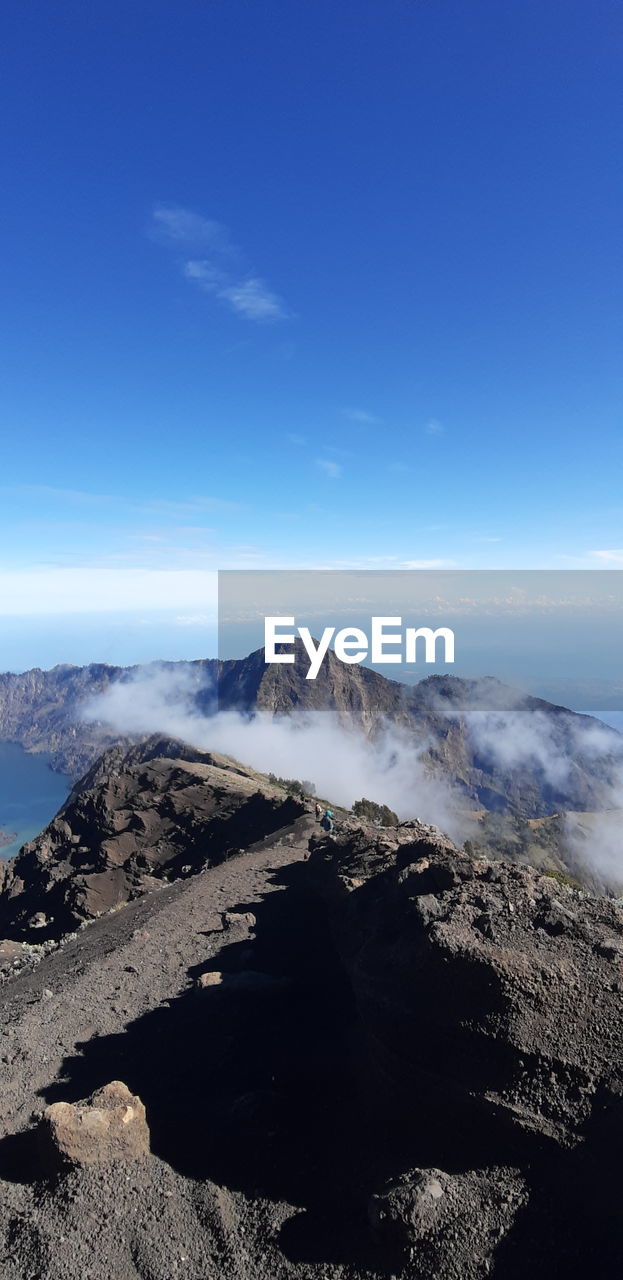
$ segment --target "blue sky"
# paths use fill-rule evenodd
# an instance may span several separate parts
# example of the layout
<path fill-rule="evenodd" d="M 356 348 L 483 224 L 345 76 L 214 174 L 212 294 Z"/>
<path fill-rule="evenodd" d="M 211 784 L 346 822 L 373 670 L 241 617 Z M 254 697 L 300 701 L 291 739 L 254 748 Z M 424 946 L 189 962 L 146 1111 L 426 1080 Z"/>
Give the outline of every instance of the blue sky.
<path fill-rule="evenodd" d="M 6 0 L 0 20 L 0 106 L 3 249 L 0 668 L 103 659 L 121 662 L 213 652 L 214 569 L 296 567 L 615 568 L 623 564 L 620 487 L 622 391 L 621 195 L 623 10 L 615 0 L 315 0 L 92 0 Z"/>

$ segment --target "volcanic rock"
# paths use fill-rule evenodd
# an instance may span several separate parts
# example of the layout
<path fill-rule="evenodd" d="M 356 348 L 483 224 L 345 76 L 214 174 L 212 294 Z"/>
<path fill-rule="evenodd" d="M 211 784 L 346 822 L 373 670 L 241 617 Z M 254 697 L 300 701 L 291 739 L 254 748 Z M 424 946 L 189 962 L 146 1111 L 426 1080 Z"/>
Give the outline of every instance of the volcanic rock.
<path fill-rule="evenodd" d="M 445 1280 L 477 1280 L 490 1275 L 497 1246 L 510 1229 L 518 1211 L 527 1198 L 527 1187 L 517 1172 L 499 1167 L 451 1175 L 439 1169 L 413 1169 L 372 1197 L 369 1206 L 369 1215 L 372 1226 L 396 1252 L 399 1259 L 412 1265 L 417 1276 L 443 1276 Z"/>
<path fill-rule="evenodd" d="M 610 900 L 591 898 L 535 871 L 502 862 L 473 862 L 432 829 L 396 828 L 397 844 L 391 851 L 374 830 L 344 831 L 330 840 L 317 841 L 311 863 L 331 902 L 335 942 L 346 966 L 380 1069 L 393 1089 L 412 1088 L 416 1079 L 431 1082 L 469 1108 L 476 1106 L 513 1127 L 544 1135 L 570 1147 L 580 1140 L 595 1108 L 607 1105 L 618 1111 L 623 1087 L 623 962 L 619 948 L 623 937 L 623 909 Z"/>
<path fill-rule="evenodd" d="M 226 911 L 223 915 L 223 923 L 226 928 L 242 928 L 250 930 L 256 927 L 256 918 L 254 914 L 249 912 Z"/>
<path fill-rule="evenodd" d="M 0 894 L 0 933 L 15 940 L 59 938 L 82 922 L 113 909 L 186 873 L 189 866 L 196 871 L 225 859 L 303 814 L 305 805 L 268 782 L 264 776 L 225 757 L 196 749 L 175 740 L 156 736 L 128 751 L 120 746 L 110 748 L 84 777 L 52 823 L 3 868 L 3 882 Z"/>
<path fill-rule="evenodd" d="M 535 1267 L 540 1276 L 571 1243 L 586 1267 L 598 1237 L 601 1263 L 606 1269 L 623 1261 L 617 1170 L 623 1129 L 623 912 L 615 901 L 594 897 L 530 868 L 471 858 L 422 824 L 395 828 L 393 848 L 375 828 L 343 829 L 330 839 L 313 838 L 309 870 L 328 908 L 334 943 L 351 984 L 366 1041 L 364 1083 L 395 1148 L 395 1162 L 409 1173 L 370 1203 L 375 1226 L 413 1263 L 413 1276 L 431 1275 L 448 1280 L 492 1274 L 510 1280 Z M 511 1224 L 521 1204 L 521 1227 Z"/>
<path fill-rule="evenodd" d="M 129 1161 L 147 1156 L 149 1152 L 149 1133 L 144 1105 L 140 1099 L 131 1093 L 123 1082 L 115 1080 L 96 1091 L 88 1100 L 75 1104 L 57 1101 L 44 1110 L 42 1125 L 44 1146 L 48 1145 L 61 1163 L 76 1166 L 103 1164 L 113 1161 Z"/>

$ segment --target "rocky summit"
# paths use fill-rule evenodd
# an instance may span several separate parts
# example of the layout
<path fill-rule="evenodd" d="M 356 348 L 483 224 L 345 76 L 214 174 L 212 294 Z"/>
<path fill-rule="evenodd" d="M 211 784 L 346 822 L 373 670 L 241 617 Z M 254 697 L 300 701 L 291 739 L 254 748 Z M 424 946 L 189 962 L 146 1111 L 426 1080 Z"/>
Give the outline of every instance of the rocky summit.
<path fill-rule="evenodd" d="M 0 866 L 0 936 L 16 940 L 42 941 L 59 936 L 107 910 L 116 909 L 140 894 L 224 859 L 300 815 L 304 807 L 255 771 L 227 759 L 157 735 L 133 748 L 111 747 L 87 773 L 51 824 L 33 841 L 23 846 L 18 856 Z"/>
<path fill-rule="evenodd" d="M 0 1251 L 3 1280 L 168 1280 L 179 1274 L 198 1280 L 513 1280 L 618 1275 L 623 1257 L 617 1170 L 623 1119 L 623 912 L 617 903 L 573 887 L 565 877 L 467 854 L 436 829 L 414 820 L 383 830 L 336 809 L 333 834 L 319 828 L 311 803 L 236 762 L 163 737 L 126 750 L 113 748 L 92 768 L 49 829 L 9 866 L 0 900 L 4 920 L 0 1100 Z"/>

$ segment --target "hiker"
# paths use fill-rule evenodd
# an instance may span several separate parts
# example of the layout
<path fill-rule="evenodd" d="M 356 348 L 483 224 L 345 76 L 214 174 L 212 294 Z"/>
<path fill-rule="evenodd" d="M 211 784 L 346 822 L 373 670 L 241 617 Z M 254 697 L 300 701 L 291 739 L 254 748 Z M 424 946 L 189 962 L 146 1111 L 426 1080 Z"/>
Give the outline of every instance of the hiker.
<path fill-rule="evenodd" d="M 323 808 L 321 804 L 316 800 L 315 809 L 315 813 L 316 821 L 320 823 L 323 815 Z"/>
<path fill-rule="evenodd" d="M 333 818 L 332 811 L 328 808 L 321 822 L 322 827 L 327 833 L 331 833 L 333 830 Z"/>

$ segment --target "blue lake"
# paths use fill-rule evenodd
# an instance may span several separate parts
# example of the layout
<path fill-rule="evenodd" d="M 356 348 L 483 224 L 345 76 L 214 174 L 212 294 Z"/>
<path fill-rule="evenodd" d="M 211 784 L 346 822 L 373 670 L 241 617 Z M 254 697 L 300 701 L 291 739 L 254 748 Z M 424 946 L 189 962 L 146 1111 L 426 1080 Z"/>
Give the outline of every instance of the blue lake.
<path fill-rule="evenodd" d="M 29 754 L 16 744 L 0 742 L 0 832 L 16 835 L 11 844 L 0 847 L 0 857 L 5 858 L 13 856 L 25 842 L 35 837 L 51 820 L 67 797 L 71 785 L 69 779 L 50 770 L 49 765 L 50 756 L 43 754 Z"/>

